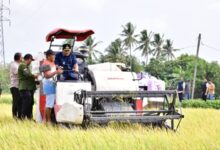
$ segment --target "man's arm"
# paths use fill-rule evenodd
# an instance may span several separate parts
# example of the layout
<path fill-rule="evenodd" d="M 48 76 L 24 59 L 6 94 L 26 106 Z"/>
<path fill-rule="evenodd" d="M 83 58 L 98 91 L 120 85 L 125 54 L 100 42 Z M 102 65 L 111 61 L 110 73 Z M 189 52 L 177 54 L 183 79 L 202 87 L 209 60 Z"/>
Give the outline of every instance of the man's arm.
<path fill-rule="evenodd" d="M 78 66 L 77 62 L 75 65 L 74 63 L 73 70 L 73 71 L 78 72 L 79 72 Z"/>
<path fill-rule="evenodd" d="M 60 62 L 59 59 L 60 61 L 59 53 L 57 53 L 55 57 L 55 62 L 54 63 L 58 66 L 60 66 Z"/>
<path fill-rule="evenodd" d="M 79 72 L 77 61 L 76 56 L 74 55 L 72 55 L 73 67 L 73 71 L 78 72 Z"/>
<path fill-rule="evenodd" d="M 10 66 L 10 73 L 14 75 L 17 75 L 18 74 L 18 70 L 19 64 L 17 67 L 13 62 Z"/>
<path fill-rule="evenodd" d="M 183 84 L 183 94 L 185 90 L 185 85 L 186 85 L 184 81 Z"/>
<path fill-rule="evenodd" d="M 63 70 L 62 69 L 58 67 L 56 71 L 53 72 L 49 71 L 44 72 L 45 79 L 46 77 L 47 79 L 52 77 L 57 74 L 62 74 L 63 72 Z"/>
<path fill-rule="evenodd" d="M 205 95 L 208 95 L 209 89 L 209 85 L 210 84 L 206 83 L 206 88 Z"/>

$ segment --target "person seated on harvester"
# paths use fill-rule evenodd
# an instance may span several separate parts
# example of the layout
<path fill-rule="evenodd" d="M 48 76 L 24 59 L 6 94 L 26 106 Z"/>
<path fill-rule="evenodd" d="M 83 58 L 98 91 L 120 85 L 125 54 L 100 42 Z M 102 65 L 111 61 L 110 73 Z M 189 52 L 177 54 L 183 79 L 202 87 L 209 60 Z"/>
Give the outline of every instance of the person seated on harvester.
<path fill-rule="evenodd" d="M 62 47 L 62 52 L 57 53 L 55 57 L 55 63 L 57 67 L 61 67 L 63 69 L 63 73 L 57 77 L 57 80 L 78 80 L 79 77 L 78 72 L 79 72 L 78 67 L 76 56 L 72 53 L 71 49 L 71 45 L 69 44 L 64 44 Z"/>

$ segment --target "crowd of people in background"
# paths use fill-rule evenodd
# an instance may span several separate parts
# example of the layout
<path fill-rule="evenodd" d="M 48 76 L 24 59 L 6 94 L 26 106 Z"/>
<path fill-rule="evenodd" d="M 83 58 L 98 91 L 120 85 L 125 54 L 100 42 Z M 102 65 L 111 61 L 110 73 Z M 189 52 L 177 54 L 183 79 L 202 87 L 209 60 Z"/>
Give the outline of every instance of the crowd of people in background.
<path fill-rule="evenodd" d="M 189 80 L 184 81 L 183 77 L 180 77 L 180 78 L 177 84 L 177 91 L 180 102 L 182 102 L 182 100 L 187 100 L 191 99 L 191 81 Z M 210 100 L 214 100 L 215 98 L 215 84 L 211 81 L 213 80 L 207 80 L 206 77 L 201 85 L 201 99 L 206 101 L 207 99 Z"/>

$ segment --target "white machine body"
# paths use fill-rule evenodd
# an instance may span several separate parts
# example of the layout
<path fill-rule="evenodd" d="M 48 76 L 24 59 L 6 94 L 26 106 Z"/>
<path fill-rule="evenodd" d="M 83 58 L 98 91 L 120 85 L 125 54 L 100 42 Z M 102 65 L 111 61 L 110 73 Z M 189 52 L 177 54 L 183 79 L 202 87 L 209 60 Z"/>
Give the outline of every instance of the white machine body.
<path fill-rule="evenodd" d="M 138 91 L 138 82 L 134 79 L 136 79 L 136 74 L 134 73 L 128 72 L 110 71 L 93 71 L 94 79 L 95 79 L 96 91 Z"/>
<path fill-rule="evenodd" d="M 91 91 L 91 83 L 89 82 L 73 82 L 69 81 L 71 82 L 57 82 L 56 93 L 57 93 L 56 96 L 55 113 L 57 122 L 61 122 L 77 124 L 82 124 L 83 118 L 83 105 L 79 104 L 74 101 L 74 92 L 81 91 L 79 90 L 84 90 Z M 87 102 L 90 102 L 91 104 L 91 100 Z"/>
<path fill-rule="evenodd" d="M 88 67 L 94 77 L 96 89 L 96 91 L 138 91 L 138 82 L 136 73 L 132 72 L 125 72 L 121 71 L 120 67 L 124 67 L 126 66 L 122 63 L 104 63 L 100 64 L 90 65 Z"/>

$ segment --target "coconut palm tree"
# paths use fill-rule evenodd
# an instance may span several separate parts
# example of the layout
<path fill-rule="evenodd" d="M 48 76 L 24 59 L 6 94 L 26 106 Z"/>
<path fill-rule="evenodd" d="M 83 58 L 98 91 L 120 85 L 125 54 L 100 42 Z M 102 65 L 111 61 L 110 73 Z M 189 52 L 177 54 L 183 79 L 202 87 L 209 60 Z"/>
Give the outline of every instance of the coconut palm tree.
<path fill-rule="evenodd" d="M 107 61 L 106 55 L 101 54 L 99 58 L 98 63 L 103 63 Z"/>
<path fill-rule="evenodd" d="M 115 41 L 110 44 L 110 46 L 107 46 L 109 47 L 105 50 L 107 53 L 106 57 L 107 61 L 114 62 L 123 62 L 125 61 L 125 57 L 127 54 L 125 50 L 126 49 L 123 49 L 122 43 L 121 39 L 116 39 Z"/>
<path fill-rule="evenodd" d="M 176 57 L 174 56 L 173 52 L 180 50 L 178 49 L 174 49 L 173 46 L 173 42 L 169 39 L 168 38 L 165 42 L 165 45 L 163 47 L 164 50 L 162 54 L 164 58 L 165 57 L 166 57 L 168 61 L 173 59 L 174 58 Z"/>
<path fill-rule="evenodd" d="M 125 26 L 122 26 L 123 30 L 121 36 L 124 37 L 123 44 L 123 46 L 125 46 L 127 50 L 128 48 L 130 52 L 130 56 L 132 55 L 131 52 L 132 47 L 137 43 L 136 37 L 138 36 L 134 34 L 135 32 L 135 27 L 132 23 L 128 22 Z M 132 61 L 132 59 L 129 60 Z M 132 62 L 131 63 L 132 65 Z"/>
<path fill-rule="evenodd" d="M 151 46 L 150 48 L 151 42 L 152 32 L 151 32 L 148 34 L 147 30 L 143 30 L 142 32 L 141 30 L 141 33 L 139 37 L 140 37 L 139 42 L 138 40 L 139 45 L 136 49 L 136 50 L 138 49 L 142 51 L 142 56 L 146 57 L 146 65 L 148 62 L 148 57 L 151 51 Z"/>
<path fill-rule="evenodd" d="M 161 55 L 163 50 L 163 41 L 164 43 L 163 36 L 164 38 L 163 34 L 161 37 L 159 33 L 155 34 L 154 35 L 154 39 L 152 43 L 153 47 L 153 50 L 152 48 L 151 53 L 152 53 L 154 57 L 155 55 L 157 60 L 159 58 L 163 55 Z"/>
<path fill-rule="evenodd" d="M 90 64 L 94 63 L 94 59 L 96 60 L 98 59 L 97 54 L 101 55 L 102 53 L 97 50 L 96 51 L 96 46 L 101 43 L 103 42 L 101 41 L 95 42 L 95 38 L 92 38 L 92 36 L 90 36 L 84 41 L 83 46 L 86 46 L 87 47 L 89 52 L 88 63 Z"/>

